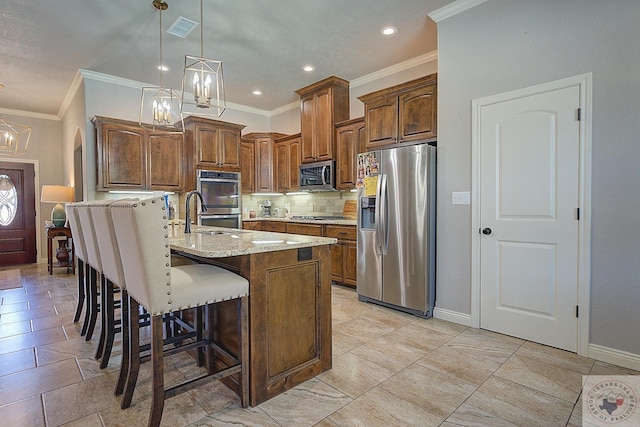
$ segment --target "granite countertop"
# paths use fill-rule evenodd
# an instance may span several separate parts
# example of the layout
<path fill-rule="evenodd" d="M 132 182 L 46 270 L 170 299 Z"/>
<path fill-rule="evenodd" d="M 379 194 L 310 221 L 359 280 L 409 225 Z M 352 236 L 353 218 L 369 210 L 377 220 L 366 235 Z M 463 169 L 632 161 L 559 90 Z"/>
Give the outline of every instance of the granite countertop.
<path fill-rule="evenodd" d="M 318 224 L 341 225 L 353 226 L 357 225 L 357 220 L 339 219 L 334 219 L 296 219 L 284 217 L 257 217 L 255 218 L 243 218 L 243 222 L 246 221 L 265 221 L 288 222 L 298 223 L 313 224 Z"/>
<path fill-rule="evenodd" d="M 207 258 L 217 258 L 244 255 L 306 247 L 329 245 L 337 242 L 336 238 L 319 237 L 303 235 L 234 229 L 218 227 L 192 225 L 190 234 L 185 234 L 182 226 L 169 226 L 169 240 L 172 250 Z"/>

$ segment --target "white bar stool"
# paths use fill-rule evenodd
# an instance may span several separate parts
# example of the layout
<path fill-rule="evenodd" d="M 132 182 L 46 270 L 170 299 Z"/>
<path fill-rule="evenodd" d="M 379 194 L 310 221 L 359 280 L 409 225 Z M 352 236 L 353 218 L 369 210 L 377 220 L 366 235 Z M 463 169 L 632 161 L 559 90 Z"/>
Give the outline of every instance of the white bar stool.
<path fill-rule="evenodd" d="M 222 268 L 206 264 L 194 264 L 172 267 L 168 231 L 167 215 L 163 198 L 153 198 L 135 202 L 116 202 L 109 206 L 115 230 L 129 298 L 129 373 L 121 407 L 129 407 L 135 386 L 140 361 L 139 342 L 138 305 L 142 306 L 152 315 L 151 354 L 153 374 L 153 386 L 152 407 L 148 426 L 159 426 L 165 399 L 198 386 L 205 379 L 219 379 L 240 372 L 241 402 L 243 407 L 248 406 L 248 360 L 248 305 L 249 284 L 246 279 Z M 220 351 L 225 351 L 213 343 L 211 325 L 207 325 L 203 339 L 178 348 L 169 347 L 163 350 L 163 314 L 198 307 L 207 307 L 211 304 L 232 299 L 239 299 L 239 339 L 241 351 L 235 358 L 237 363 L 217 373 L 210 358 L 211 351 L 205 351 L 207 358 L 207 374 L 198 378 L 165 390 L 163 357 L 165 351 L 172 354 L 177 351 L 207 347 Z M 197 327 L 202 328 L 202 322 L 195 322 Z"/>

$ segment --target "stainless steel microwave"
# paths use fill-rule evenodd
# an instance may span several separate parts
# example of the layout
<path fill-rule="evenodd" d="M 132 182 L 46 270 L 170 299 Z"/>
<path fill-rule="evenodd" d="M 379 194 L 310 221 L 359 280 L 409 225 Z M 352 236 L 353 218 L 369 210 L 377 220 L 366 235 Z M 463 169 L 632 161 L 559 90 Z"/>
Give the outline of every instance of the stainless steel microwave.
<path fill-rule="evenodd" d="M 335 162 L 331 160 L 328 161 L 309 163 L 300 165 L 299 171 L 300 171 L 299 177 L 300 187 L 303 190 L 318 191 L 335 191 Z"/>

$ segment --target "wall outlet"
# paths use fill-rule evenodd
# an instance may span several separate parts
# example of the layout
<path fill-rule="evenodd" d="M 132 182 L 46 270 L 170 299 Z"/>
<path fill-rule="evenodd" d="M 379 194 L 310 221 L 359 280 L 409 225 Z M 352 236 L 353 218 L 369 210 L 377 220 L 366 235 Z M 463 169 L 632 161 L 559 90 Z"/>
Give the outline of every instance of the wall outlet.
<path fill-rule="evenodd" d="M 452 204 L 455 205 L 469 205 L 470 203 L 470 192 L 452 192 Z"/>

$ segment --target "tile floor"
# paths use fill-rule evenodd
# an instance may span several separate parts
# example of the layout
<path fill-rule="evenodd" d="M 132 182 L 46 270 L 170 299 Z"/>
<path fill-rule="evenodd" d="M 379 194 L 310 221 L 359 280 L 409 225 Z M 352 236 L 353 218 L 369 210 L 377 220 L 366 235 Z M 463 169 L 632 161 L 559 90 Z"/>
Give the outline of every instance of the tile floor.
<path fill-rule="evenodd" d="M 333 287 L 333 369 L 254 408 L 242 409 L 236 395 L 218 382 L 213 382 L 167 401 L 162 422 L 166 426 L 393 426 L 406 425 L 429 426 L 577 426 L 581 424 L 581 381 L 584 374 L 635 374 L 639 373 L 519 339 L 433 319 L 425 320 L 369 304 L 358 302 L 354 291 L 339 287 Z M 22 288 L 0 291 L 0 426 L 145 426 L 150 405 L 150 374 L 147 363 L 143 367 L 131 408 L 123 411 L 112 392 L 120 360 L 120 347 L 116 347 L 109 366 L 102 371 L 93 357 L 98 335 L 88 342 L 79 336 L 80 325 L 72 322 L 76 299 L 76 277 L 59 272 L 49 276 L 44 265 L 23 267 L 15 278 L 22 281 Z M 167 359 L 168 382 L 194 374 L 191 361 L 180 356 Z"/>

